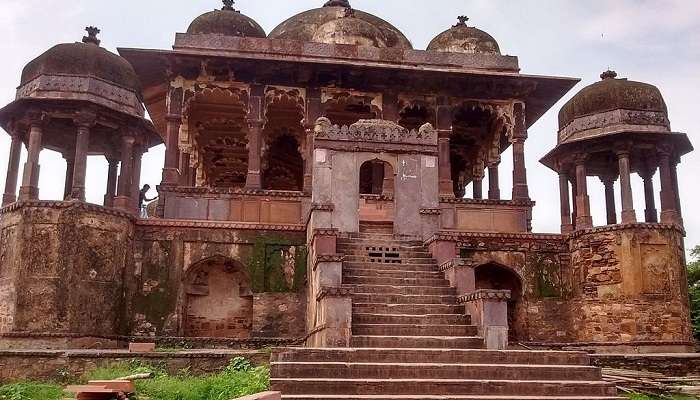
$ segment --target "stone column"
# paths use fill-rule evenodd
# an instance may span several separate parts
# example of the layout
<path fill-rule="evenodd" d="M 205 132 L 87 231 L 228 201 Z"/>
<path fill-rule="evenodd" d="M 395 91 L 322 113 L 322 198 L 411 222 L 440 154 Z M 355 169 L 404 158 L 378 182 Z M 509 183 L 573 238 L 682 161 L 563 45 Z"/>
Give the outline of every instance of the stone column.
<path fill-rule="evenodd" d="M 43 125 L 43 117 L 36 117 L 32 120 L 29 134 L 28 155 L 27 160 L 24 165 L 23 177 L 19 197 L 20 201 L 34 200 L 38 200 L 39 196 L 39 189 L 38 184 L 40 171 L 39 158 L 42 147 Z"/>
<path fill-rule="evenodd" d="M 680 194 L 680 190 L 678 180 L 677 167 L 680 162 L 680 158 L 675 160 L 671 160 L 671 173 L 673 188 L 675 194 L 676 204 L 676 210 L 678 214 L 679 223 L 683 226 L 683 214 L 681 204 Z"/>
<path fill-rule="evenodd" d="M 116 208 L 129 212 L 134 212 L 132 197 L 132 188 L 131 184 L 133 164 L 133 152 L 135 140 L 134 136 L 122 136 L 121 157 L 121 169 L 118 184 L 118 194 L 114 203 Z"/>
<path fill-rule="evenodd" d="M 79 116 L 76 120 L 77 130 L 75 154 L 73 169 L 73 175 L 71 193 L 70 197 L 74 200 L 85 201 L 85 188 L 86 178 L 87 158 L 89 150 L 90 134 L 90 130 L 95 122 L 95 115 L 91 114 L 85 114 Z"/>
<path fill-rule="evenodd" d="M 607 223 L 609 225 L 613 225 L 617 224 L 617 215 L 615 197 L 614 187 L 615 177 L 611 176 L 602 176 L 600 178 L 604 186 L 605 190 L 606 209 Z"/>
<path fill-rule="evenodd" d="M 571 188 L 572 208 L 572 213 L 571 217 L 574 230 L 577 230 L 576 221 L 578 214 L 578 209 L 577 200 L 578 196 L 577 189 L 577 182 L 576 177 L 574 171 L 574 175 L 570 177 Z"/>
<path fill-rule="evenodd" d="M 134 207 L 138 209 L 139 205 L 139 197 L 141 186 L 140 187 L 141 179 L 141 170 L 142 158 L 144 151 L 143 147 L 140 145 L 135 145 L 133 153 L 133 160 L 131 178 L 131 196 Z"/>
<path fill-rule="evenodd" d="M 188 152 L 184 152 L 180 154 L 180 160 L 181 168 L 180 166 L 181 176 L 181 186 L 185 186 L 187 187 L 192 186 L 190 181 L 191 175 L 191 171 L 190 160 L 191 156 Z"/>
<path fill-rule="evenodd" d="M 576 229 L 587 229 L 592 228 L 593 224 L 590 209 L 590 200 L 587 189 L 587 179 L 586 158 L 581 156 L 576 158 L 576 181 L 577 189 L 576 191 L 577 195 L 576 200 L 577 206 Z"/>
<path fill-rule="evenodd" d="M 69 200 L 71 199 L 73 183 L 74 169 L 74 161 L 75 157 L 74 153 L 69 155 L 64 155 L 64 159 L 66 162 L 66 170 L 64 186 L 64 190 L 63 199 L 65 200 Z"/>
<path fill-rule="evenodd" d="M 513 189 L 512 200 L 530 200 L 529 195 L 529 190 L 527 180 L 527 174 L 525 162 L 525 142 L 527 138 L 525 108 L 524 103 L 516 103 L 514 106 L 514 115 L 515 125 L 513 129 L 513 134 L 511 141 L 513 148 Z"/>
<path fill-rule="evenodd" d="M 251 87 L 251 94 L 249 100 L 249 106 L 246 120 L 248 127 L 248 169 L 245 187 L 248 189 L 258 190 L 262 188 L 261 177 L 261 161 L 262 139 L 262 133 L 264 125 L 263 114 L 264 86 L 260 85 L 255 85 Z"/>
<path fill-rule="evenodd" d="M 653 180 L 654 173 L 654 169 L 649 168 L 641 173 L 640 174 L 641 179 L 642 177 L 644 183 L 645 203 L 646 206 L 645 211 L 645 222 L 650 223 L 658 223 L 658 212 L 656 208 L 655 199 L 655 194 Z"/>
<path fill-rule="evenodd" d="M 181 115 L 170 114 L 166 116 L 166 142 L 165 165 L 163 172 L 163 183 L 169 185 L 178 185 L 180 177 L 179 166 L 179 133 L 182 120 Z"/>
<path fill-rule="evenodd" d="M 104 197 L 104 207 L 114 207 L 114 199 L 116 194 L 117 176 L 118 165 L 118 160 L 112 159 L 108 159 L 108 172 L 106 193 Z"/>
<path fill-rule="evenodd" d="M 622 223 L 624 224 L 637 223 L 635 208 L 634 210 L 633 197 L 630 175 L 630 152 L 625 150 L 626 151 L 618 151 L 617 153 L 619 164 L 619 168 L 621 188 L 622 208 Z"/>
<path fill-rule="evenodd" d="M 473 199 L 483 199 L 483 178 L 478 176 L 475 176 L 473 180 Z"/>
<path fill-rule="evenodd" d="M 443 104 L 438 106 L 437 111 L 438 148 L 439 195 L 442 197 L 455 197 L 454 189 L 452 177 L 450 146 L 450 139 L 452 134 L 453 114 L 452 107 L 448 105 L 446 99 L 440 100 Z"/>
<path fill-rule="evenodd" d="M 8 166 L 2 203 L 3 207 L 13 203 L 17 200 L 17 195 L 16 197 L 20 158 L 22 146 L 22 139 L 20 133 L 15 126 L 11 131 L 11 139 L 10 152 L 8 162 Z"/>
<path fill-rule="evenodd" d="M 677 224 L 680 220 L 677 208 L 677 200 L 673 182 L 673 175 L 670 160 L 670 152 L 666 151 L 661 151 L 658 156 L 661 187 L 661 223 L 668 224 Z"/>
<path fill-rule="evenodd" d="M 500 192 L 499 173 L 499 165 L 498 161 L 493 163 L 489 164 L 488 168 L 489 188 L 488 194 L 488 198 L 492 200 L 500 200 L 501 198 Z"/>
<path fill-rule="evenodd" d="M 248 157 L 248 170 L 245 187 L 248 189 L 254 189 L 258 190 L 262 188 L 261 179 L 261 158 L 262 130 L 265 122 L 261 120 L 247 120 L 249 131 L 249 137 L 248 148 L 249 152 Z"/>
<path fill-rule="evenodd" d="M 321 90 L 318 88 L 308 88 L 307 93 L 306 114 L 304 124 L 306 136 L 305 150 L 304 171 L 303 192 L 309 194 L 312 192 L 312 184 L 314 148 L 314 129 L 316 120 L 322 116 L 322 109 Z"/>
<path fill-rule="evenodd" d="M 561 233 L 568 233 L 573 231 L 573 226 L 571 216 L 571 212 L 569 192 L 569 185 L 568 176 L 563 166 L 561 166 L 559 173 L 560 197 L 561 221 Z"/>

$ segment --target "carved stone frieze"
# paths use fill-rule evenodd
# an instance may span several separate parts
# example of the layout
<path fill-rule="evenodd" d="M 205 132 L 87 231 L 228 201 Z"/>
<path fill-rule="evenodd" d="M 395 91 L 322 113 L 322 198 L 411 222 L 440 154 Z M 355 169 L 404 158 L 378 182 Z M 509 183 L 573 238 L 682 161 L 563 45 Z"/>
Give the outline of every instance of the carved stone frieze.
<path fill-rule="evenodd" d="M 255 223 L 226 222 L 204 221 L 182 220 L 152 219 L 138 220 L 137 225 L 147 227 L 164 227 L 187 228 L 200 228 L 223 229 L 248 230 L 275 231 L 291 231 L 304 232 L 306 229 L 305 225 L 295 224 L 277 224 Z"/>
<path fill-rule="evenodd" d="M 319 301 L 327 297 L 348 297 L 352 295 L 352 289 L 343 287 L 322 287 L 319 291 L 316 298 L 318 302 Z"/>
<path fill-rule="evenodd" d="M 318 139 L 341 141 L 354 141 L 388 143 L 410 144 L 423 145 L 437 145 L 438 134 L 431 124 L 427 123 L 422 126 L 417 130 L 408 130 L 394 122 L 390 121 L 375 119 L 371 120 L 361 120 L 349 126 L 345 126 L 333 125 L 328 118 L 323 117 L 316 120 L 315 133 L 315 137 Z"/>
<path fill-rule="evenodd" d="M 583 139 L 590 137 L 615 133 L 626 130 L 642 130 L 666 132 L 670 133 L 670 123 L 666 114 L 659 112 L 630 110 L 618 109 L 613 111 L 577 118 L 564 128 L 560 130 L 558 138 L 559 143 Z"/>
<path fill-rule="evenodd" d="M 507 301 L 511 299 L 511 290 L 505 290 L 481 289 L 469 294 L 464 295 L 459 297 L 458 300 L 459 303 L 467 303 L 476 301 L 480 300 L 499 301 Z"/>

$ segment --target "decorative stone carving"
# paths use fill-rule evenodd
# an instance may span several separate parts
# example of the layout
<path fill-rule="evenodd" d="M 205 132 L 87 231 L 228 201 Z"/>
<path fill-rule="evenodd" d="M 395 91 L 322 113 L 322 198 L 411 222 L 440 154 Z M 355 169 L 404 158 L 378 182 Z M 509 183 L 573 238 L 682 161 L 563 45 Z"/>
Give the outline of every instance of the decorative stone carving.
<path fill-rule="evenodd" d="M 328 118 L 322 117 L 317 120 L 314 132 L 317 139 L 333 140 L 340 141 L 353 141 L 429 145 L 437 145 L 437 132 L 430 123 L 426 123 L 417 130 L 408 130 L 394 122 L 376 119 L 370 120 L 361 120 L 349 126 L 345 126 L 333 125 Z"/>
<path fill-rule="evenodd" d="M 481 289 L 469 294 L 462 296 L 458 297 L 458 302 L 462 303 L 466 303 L 471 302 L 478 300 L 492 300 L 507 301 L 511 299 L 511 290 L 505 290 Z"/>

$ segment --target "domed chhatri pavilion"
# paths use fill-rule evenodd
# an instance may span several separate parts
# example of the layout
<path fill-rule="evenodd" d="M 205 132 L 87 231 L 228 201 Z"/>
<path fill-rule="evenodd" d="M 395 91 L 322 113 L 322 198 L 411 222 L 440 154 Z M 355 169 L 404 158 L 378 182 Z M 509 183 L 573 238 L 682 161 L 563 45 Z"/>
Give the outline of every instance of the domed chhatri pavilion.
<path fill-rule="evenodd" d="M 318 394 L 484 395 L 469 377 L 499 381 L 490 395 L 614 397 L 616 392 L 577 353 L 487 352 L 519 344 L 540 349 L 570 348 L 601 352 L 684 352 L 692 347 L 684 262 L 684 232 L 676 168 L 682 156 L 693 150 L 686 135 L 671 130 L 665 101 L 657 87 L 604 73 L 601 81 L 581 90 L 561 110 L 557 145 L 541 162 L 559 174 L 562 233 L 542 234 L 530 231 L 534 202 L 528 187 L 525 153 L 529 127 L 578 83 L 577 79 L 521 74 L 517 57 L 504 55 L 494 36 L 469 25 L 466 17 L 434 38 L 426 50 L 414 49 L 408 38 L 389 22 L 336 0 L 287 19 L 269 33 L 226 0 L 223 8 L 195 17 L 185 32 L 176 34 L 173 50 L 119 49 L 119 56 L 102 48 L 93 27 L 81 43 L 58 44 L 25 66 L 15 101 L 0 110 L 0 124 L 13 138 L 0 222 L 0 348 L 118 347 L 130 341 L 153 341 L 164 346 L 176 344 L 194 348 L 298 346 L 273 356 L 273 387 L 310 398 Z M 138 210 L 142 153 L 163 142 L 166 150 L 158 201 L 146 219 Z M 39 171 L 39 153 L 45 149 L 62 152 L 67 164 L 65 199 L 39 199 Z M 86 156 L 103 155 L 110 162 L 103 204 L 86 204 Z M 407 367 L 421 362 L 458 363 L 433 375 L 453 381 L 422 385 L 409 379 Z M 605 189 L 607 224 L 593 226 L 588 184 L 592 175 L 601 178 Z M 402 361 L 377 376 L 352 363 Z M 501 187 L 501 157 L 512 157 L 512 188 Z M 634 199 L 631 183 L 637 174 L 644 181 L 645 199 Z M 568 365 L 544 374 L 522 364 Z M 475 372 L 463 369 L 481 356 L 490 365 Z M 375 379 L 358 392 L 348 376 Z M 29 152 L 20 177 L 19 153 L 24 144 Z M 348 363 L 342 372 L 322 363 L 335 360 Z M 646 215 L 635 215 L 634 201 L 645 201 Z"/>

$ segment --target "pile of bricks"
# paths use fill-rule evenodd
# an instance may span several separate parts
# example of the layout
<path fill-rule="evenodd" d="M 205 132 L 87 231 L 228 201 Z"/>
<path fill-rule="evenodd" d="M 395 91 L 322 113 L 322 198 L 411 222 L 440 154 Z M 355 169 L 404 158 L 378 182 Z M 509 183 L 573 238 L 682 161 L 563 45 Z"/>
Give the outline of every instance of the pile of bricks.
<path fill-rule="evenodd" d="M 64 390 L 67 392 L 74 393 L 77 400 L 127 400 L 129 395 L 133 394 L 135 392 L 135 388 L 133 382 L 128 380 L 111 380 L 109 381 L 89 381 L 87 385 L 69 386 Z"/>

